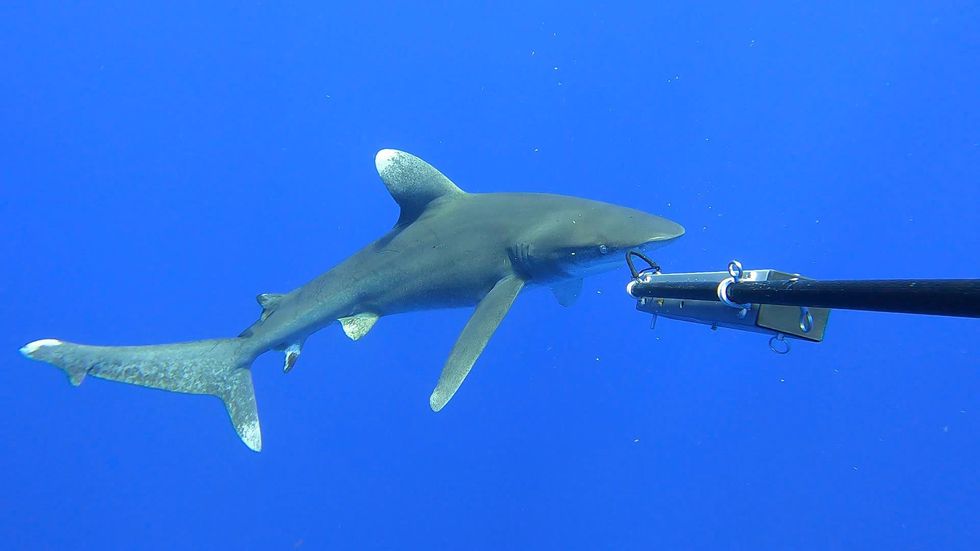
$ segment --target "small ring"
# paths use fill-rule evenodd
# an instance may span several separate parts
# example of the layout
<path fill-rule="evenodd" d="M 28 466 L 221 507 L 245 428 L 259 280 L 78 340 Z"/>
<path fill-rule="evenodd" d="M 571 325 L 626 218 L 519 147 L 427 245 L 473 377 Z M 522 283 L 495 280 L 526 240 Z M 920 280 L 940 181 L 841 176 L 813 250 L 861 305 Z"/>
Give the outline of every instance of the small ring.
<path fill-rule="evenodd" d="M 741 262 L 737 260 L 732 260 L 728 265 L 728 273 L 736 282 L 740 281 L 744 273 L 744 271 Z"/>
<path fill-rule="evenodd" d="M 801 307 L 801 313 L 799 326 L 803 333 L 808 333 L 812 330 L 814 321 L 811 313 L 807 307 Z"/>
<path fill-rule="evenodd" d="M 769 347 L 772 352 L 782 355 L 786 354 L 791 350 L 790 342 L 786 340 L 784 334 L 779 333 L 769 339 Z M 781 344 L 777 346 L 776 342 Z"/>

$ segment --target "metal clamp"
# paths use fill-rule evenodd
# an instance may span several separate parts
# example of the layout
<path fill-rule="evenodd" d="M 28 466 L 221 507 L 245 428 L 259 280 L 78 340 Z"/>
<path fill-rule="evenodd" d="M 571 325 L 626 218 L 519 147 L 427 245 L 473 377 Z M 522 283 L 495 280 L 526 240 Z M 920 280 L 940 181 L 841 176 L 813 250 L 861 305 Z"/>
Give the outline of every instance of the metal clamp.
<path fill-rule="evenodd" d="M 737 260 L 732 260 L 728 266 L 728 272 L 730 276 L 719 283 L 717 289 L 717 294 L 719 301 L 732 308 L 740 310 L 739 317 L 744 317 L 751 308 L 751 304 L 739 304 L 732 301 L 728 294 L 728 289 L 732 284 L 740 282 L 744 274 L 742 264 Z"/>
<path fill-rule="evenodd" d="M 712 329 L 722 327 L 768 334 L 770 338 L 769 346 L 774 352 L 782 354 L 789 352 L 790 341 L 795 339 L 817 342 L 822 342 L 830 310 L 821 307 L 770 304 L 763 300 L 755 299 L 752 291 L 760 286 L 778 287 L 780 281 L 791 284 L 807 279 L 798 275 L 769 269 L 746 270 L 738 260 L 731 260 L 726 271 L 677 273 L 654 273 L 650 270 L 637 270 L 638 266 L 630 265 L 633 278 L 627 286 L 628 293 L 635 299 L 638 310 L 652 314 L 654 319 L 661 317 L 709 325 Z M 747 301 L 740 305 L 730 294 L 734 283 L 740 283 L 737 289 L 739 297 Z"/>
<path fill-rule="evenodd" d="M 654 275 L 661 273 L 661 268 L 657 263 L 642 253 L 635 251 L 629 251 L 626 255 L 626 261 L 632 276 L 632 280 L 626 285 L 626 290 L 629 295 L 633 296 L 632 291 L 636 284 L 641 283 L 647 284 L 651 282 Z M 635 266 L 632 259 L 633 256 L 639 257 L 647 263 L 649 267 L 639 270 Z"/>

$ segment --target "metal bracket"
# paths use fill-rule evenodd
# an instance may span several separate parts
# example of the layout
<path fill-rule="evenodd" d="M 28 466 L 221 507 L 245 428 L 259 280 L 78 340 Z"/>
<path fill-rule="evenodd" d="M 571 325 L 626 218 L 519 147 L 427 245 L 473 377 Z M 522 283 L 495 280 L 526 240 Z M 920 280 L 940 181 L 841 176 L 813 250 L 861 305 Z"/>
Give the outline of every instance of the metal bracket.
<path fill-rule="evenodd" d="M 728 287 L 739 281 L 765 281 L 803 279 L 798 274 L 791 274 L 770 269 L 754 270 L 745 270 L 738 261 L 731 261 L 726 272 L 661 273 L 645 273 L 629 284 L 635 286 L 638 281 L 656 287 L 657 283 L 699 283 L 716 282 L 718 301 L 641 297 L 637 302 L 637 309 L 658 316 L 708 325 L 713 329 L 720 327 L 767 334 L 771 335 L 770 348 L 777 353 L 789 352 L 788 338 L 819 342 L 823 340 L 830 309 L 760 304 L 739 304 L 731 300 L 728 294 Z"/>

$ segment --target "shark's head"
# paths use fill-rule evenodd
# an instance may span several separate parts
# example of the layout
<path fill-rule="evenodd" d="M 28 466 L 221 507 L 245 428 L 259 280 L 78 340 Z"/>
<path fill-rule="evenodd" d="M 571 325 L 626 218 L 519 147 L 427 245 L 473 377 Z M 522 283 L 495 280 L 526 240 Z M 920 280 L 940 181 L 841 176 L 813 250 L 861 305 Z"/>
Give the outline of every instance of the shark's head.
<path fill-rule="evenodd" d="M 611 270 L 624 265 L 624 255 L 631 250 L 649 251 L 671 242 L 684 234 L 684 228 L 673 221 L 637 210 L 601 202 L 567 197 L 555 217 L 546 221 L 538 227 L 523 254 L 536 279 L 559 279 L 584 276 Z"/>

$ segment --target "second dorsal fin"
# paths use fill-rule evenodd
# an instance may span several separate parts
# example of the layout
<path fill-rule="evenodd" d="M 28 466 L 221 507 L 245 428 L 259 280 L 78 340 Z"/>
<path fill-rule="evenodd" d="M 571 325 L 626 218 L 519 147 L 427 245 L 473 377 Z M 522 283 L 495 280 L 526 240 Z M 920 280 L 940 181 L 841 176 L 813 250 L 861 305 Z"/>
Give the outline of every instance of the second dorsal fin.
<path fill-rule="evenodd" d="M 267 293 L 264 293 L 257 295 L 256 300 L 263 309 L 261 317 L 261 320 L 265 320 L 268 316 L 277 306 L 285 294 Z"/>
<path fill-rule="evenodd" d="M 397 224 L 401 225 L 410 223 L 418 217 L 430 202 L 443 196 L 464 193 L 461 189 L 436 169 L 421 159 L 405 152 L 392 149 L 383 149 L 377 153 L 375 161 L 378 172 L 390 193 L 401 208 L 401 213 Z"/>

